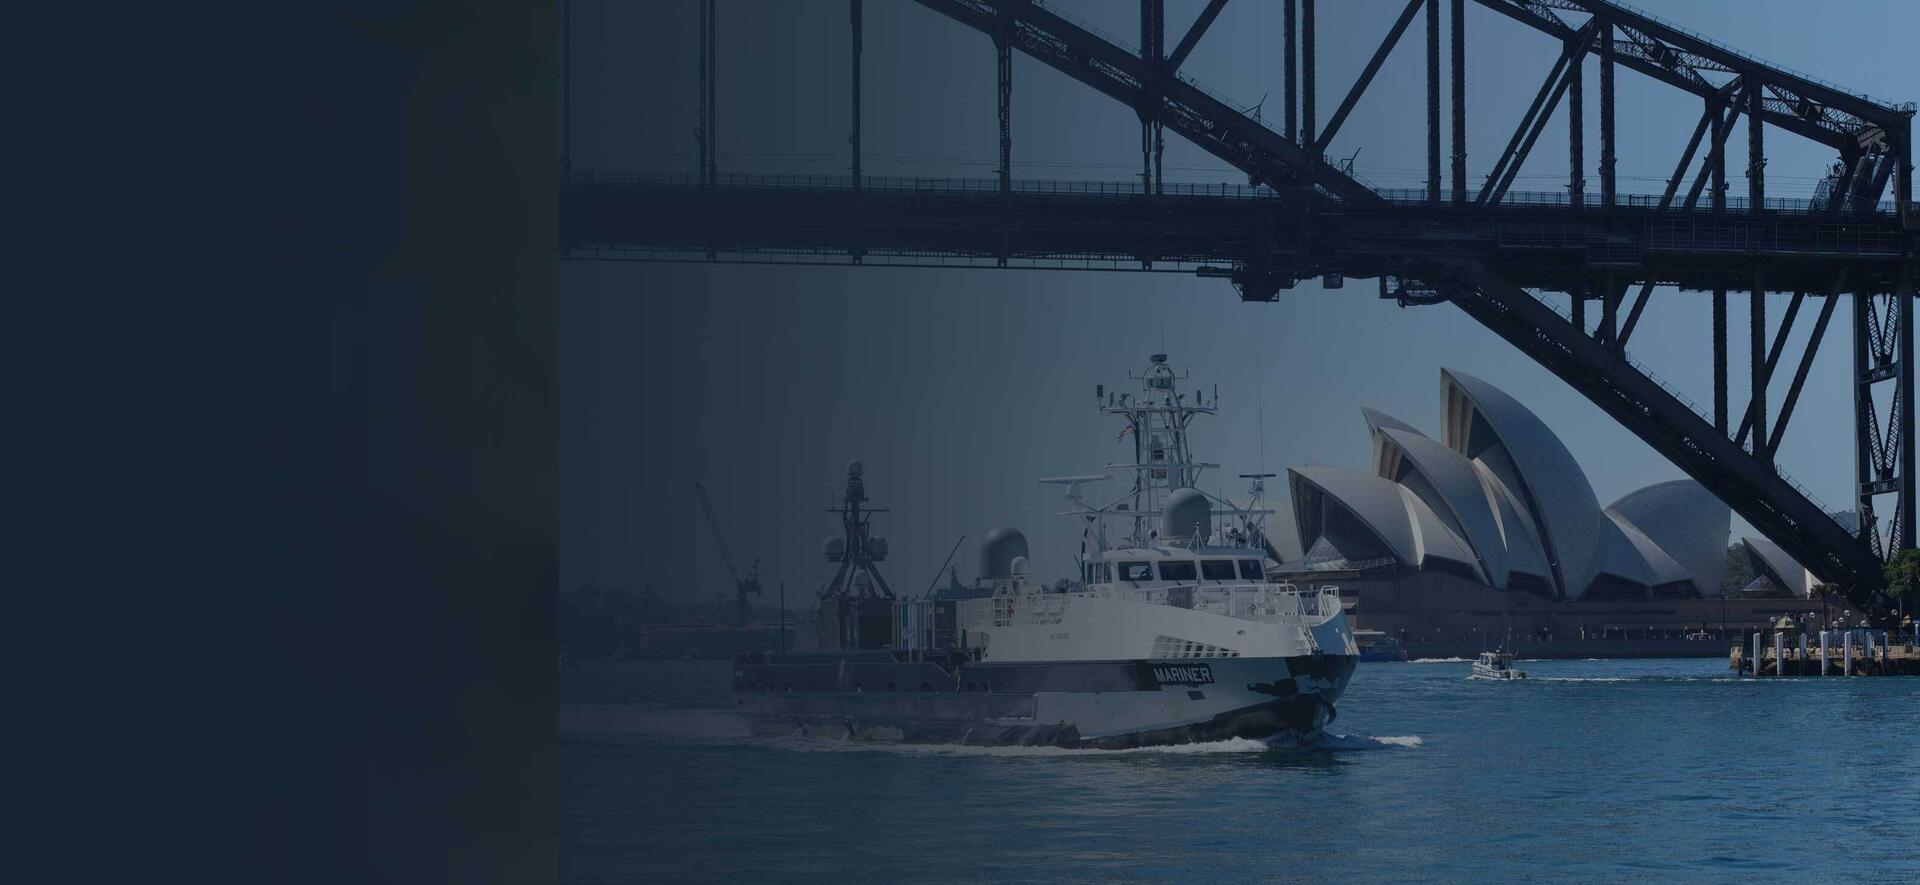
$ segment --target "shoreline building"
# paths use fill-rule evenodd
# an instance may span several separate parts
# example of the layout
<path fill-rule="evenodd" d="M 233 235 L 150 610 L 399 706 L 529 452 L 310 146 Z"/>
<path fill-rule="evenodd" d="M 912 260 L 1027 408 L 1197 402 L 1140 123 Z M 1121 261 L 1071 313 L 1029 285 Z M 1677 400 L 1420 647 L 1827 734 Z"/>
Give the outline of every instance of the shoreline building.
<path fill-rule="evenodd" d="M 1442 428 L 1437 439 L 1374 409 L 1363 410 L 1373 440 L 1372 472 L 1325 466 L 1291 468 L 1288 475 L 1302 558 L 1279 566 L 1285 577 L 1336 582 L 1357 625 L 1414 641 L 1621 637 L 1677 638 L 1694 632 L 1742 629 L 1809 609 L 1807 572 L 1764 539 L 1743 540 L 1756 572 L 1768 576 L 1731 595 L 1723 593 L 1732 510 L 1700 484 L 1688 478 L 1651 484 L 1602 507 L 1586 476 L 1558 436 L 1520 402 L 1485 380 L 1451 369 L 1441 371 Z"/>

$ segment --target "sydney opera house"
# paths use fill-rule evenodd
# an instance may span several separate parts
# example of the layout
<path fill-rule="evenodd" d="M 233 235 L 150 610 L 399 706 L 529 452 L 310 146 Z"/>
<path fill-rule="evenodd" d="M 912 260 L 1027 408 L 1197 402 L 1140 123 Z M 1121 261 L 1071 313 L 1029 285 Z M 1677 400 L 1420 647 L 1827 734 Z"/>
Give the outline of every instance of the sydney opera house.
<path fill-rule="evenodd" d="M 1373 444 L 1372 471 L 1305 466 L 1288 471 L 1293 511 L 1303 557 L 1282 566 L 1297 579 L 1338 584 L 1359 625 L 1413 641 L 1473 642 L 1579 637 L 1680 638 L 1689 633 L 1729 631 L 1809 608 L 1810 576 L 1769 541 L 1745 538 L 1742 548 L 1756 578 L 1724 593 L 1731 508 L 1691 479 L 1661 482 L 1630 492 L 1603 508 L 1586 477 L 1561 440 L 1517 400 L 1484 380 L 1454 370 L 1442 370 L 1440 433 L 1432 436 L 1384 414 L 1365 409 Z"/>

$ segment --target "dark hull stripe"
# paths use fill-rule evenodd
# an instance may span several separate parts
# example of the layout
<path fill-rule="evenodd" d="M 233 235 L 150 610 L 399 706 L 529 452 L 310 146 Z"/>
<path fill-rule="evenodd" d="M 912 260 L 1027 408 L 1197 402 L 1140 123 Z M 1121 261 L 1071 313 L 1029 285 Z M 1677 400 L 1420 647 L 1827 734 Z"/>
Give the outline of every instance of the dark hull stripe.
<path fill-rule="evenodd" d="M 1042 724 L 960 718 L 868 718 L 817 716 L 750 715 L 746 717 L 751 733 L 762 736 L 804 735 L 855 740 L 921 743 L 953 743 L 988 746 L 1054 746 L 1076 748 L 1122 749 L 1216 741 L 1237 738 L 1271 741 L 1292 736 L 1305 739 L 1329 721 L 1332 708 L 1317 695 L 1304 694 L 1233 711 L 1203 721 L 1179 726 L 1085 739 L 1072 724 Z"/>
<path fill-rule="evenodd" d="M 770 662 L 742 661 L 735 664 L 735 690 L 737 694 L 768 693 L 979 692 L 994 693 L 1154 691 L 1161 687 L 1153 668 L 1168 665 L 1206 665 L 1209 659 L 1098 661 L 1094 662 L 984 662 L 961 659 L 953 661 L 900 661 L 867 652 L 845 655 L 772 656 Z M 1344 682 L 1356 659 L 1338 655 L 1303 655 L 1283 658 L 1289 674 L 1322 682 Z"/>
<path fill-rule="evenodd" d="M 1232 686 L 1267 698 L 1198 721 L 1175 726 L 1086 738 L 1075 723 L 1036 722 L 1038 692 L 1118 692 L 1161 698 L 1163 689 L 1153 672 L 1205 662 L 1177 661 L 963 664 L 951 673 L 929 662 L 844 661 L 818 655 L 803 663 L 737 664 L 736 705 L 756 735 L 804 734 L 881 741 L 1122 748 L 1246 738 L 1261 740 L 1310 735 L 1335 716 L 1333 705 L 1357 665 L 1355 657 L 1315 655 L 1285 658 L 1285 673 L 1274 667 L 1274 681 Z M 935 673 L 943 675 L 942 690 L 921 690 L 921 685 L 934 684 Z M 788 690 L 786 684 L 812 685 L 814 690 Z"/>

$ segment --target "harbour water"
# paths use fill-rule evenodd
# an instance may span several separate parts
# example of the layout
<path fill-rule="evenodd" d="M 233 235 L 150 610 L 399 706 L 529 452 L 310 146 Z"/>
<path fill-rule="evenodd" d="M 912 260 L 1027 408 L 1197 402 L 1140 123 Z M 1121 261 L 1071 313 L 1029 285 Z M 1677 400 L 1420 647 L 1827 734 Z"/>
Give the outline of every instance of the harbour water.
<path fill-rule="evenodd" d="M 825 739 L 748 739 L 729 712 L 730 664 L 698 661 L 586 664 L 562 676 L 563 876 L 569 882 L 702 881 L 1523 881 L 1753 881 L 1793 876 L 1805 881 L 1920 882 L 1920 757 L 1920 679 L 1742 679 L 1721 660 L 1521 661 L 1531 678 L 1510 684 L 1468 681 L 1469 662 L 1363 663 L 1343 701 L 1328 749 L 1274 752 L 1250 741 L 1121 751 L 853 744 Z"/>

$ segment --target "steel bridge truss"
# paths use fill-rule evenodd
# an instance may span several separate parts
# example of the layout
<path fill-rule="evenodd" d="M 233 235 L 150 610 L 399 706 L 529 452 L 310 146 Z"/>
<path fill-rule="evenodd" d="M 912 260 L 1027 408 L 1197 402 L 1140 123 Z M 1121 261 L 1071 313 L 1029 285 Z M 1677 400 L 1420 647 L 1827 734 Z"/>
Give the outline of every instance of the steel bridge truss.
<path fill-rule="evenodd" d="M 1466 169 L 1465 0 L 1408 0 L 1323 127 L 1316 124 L 1314 0 L 1283 0 L 1284 114 L 1281 130 L 1218 99 L 1178 73 L 1227 1 L 1210 0 L 1169 51 L 1162 0 L 1140 0 L 1140 50 L 1129 49 L 1032 0 L 916 0 L 924 6 L 989 37 L 997 57 L 1000 157 L 997 181 L 871 178 L 859 174 L 860 0 L 851 0 L 853 124 L 851 178 L 720 175 L 712 160 L 713 0 L 701 0 L 701 166 L 699 176 L 582 174 L 567 170 L 561 244 L 571 258 L 1177 271 L 1230 279 L 1247 301 L 1268 301 L 1305 279 L 1377 278 L 1379 295 L 1406 304 L 1451 303 L 1557 375 L 1728 503 L 1755 527 L 1861 606 L 1883 611 L 1881 562 L 1896 549 L 1915 547 L 1914 302 L 1920 271 L 1920 217 L 1912 198 L 1912 104 L 1886 104 L 1751 58 L 1630 8 L 1601 0 L 1473 0 L 1558 42 L 1561 52 L 1482 183 L 1470 189 Z M 1134 109 L 1141 123 L 1142 171 L 1138 183 L 1018 182 L 1011 177 L 1011 52 L 1019 51 Z M 1841 299 L 1852 305 L 1856 520 L 1845 526 L 1772 463 Z M 1325 151 L 1406 31 L 1424 14 L 1427 186 L 1415 192 L 1378 191 L 1325 158 Z M 1620 195 L 1615 182 L 1615 75 L 1620 66 L 1699 97 L 1702 111 L 1661 195 Z M 1701 410 L 1631 360 L 1626 349 L 1658 284 L 1711 294 L 1714 404 Z M 1836 151 L 1833 167 L 1810 201 L 1767 197 L 1765 149 L 1769 130 L 1811 139 Z M 1568 179 L 1564 194 L 1521 194 L 1511 187 L 1561 101 L 1567 104 Z M 1160 165 L 1168 129 L 1247 174 L 1248 187 L 1167 184 Z M 1727 298 L 1740 291 L 1749 297 L 1749 401 L 1736 412 L 1729 397 Z M 1588 194 L 1584 153 L 1584 61 L 1598 58 L 1599 193 Z M 1750 159 L 1745 198 L 1729 196 L 1724 146 L 1744 121 Z M 1808 343 L 1794 359 L 1784 350 L 1803 313 L 1811 315 Z M 1791 294 L 1778 325 L 1766 323 L 1766 293 Z M 1450 76 L 1441 75 L 1441 38 L 1451 39 Z M 1450 119 L 1441 118 L 1441 87 L 1450 86 Z M 1542 295 L 1566 293 L 1566 314 Z"/>

